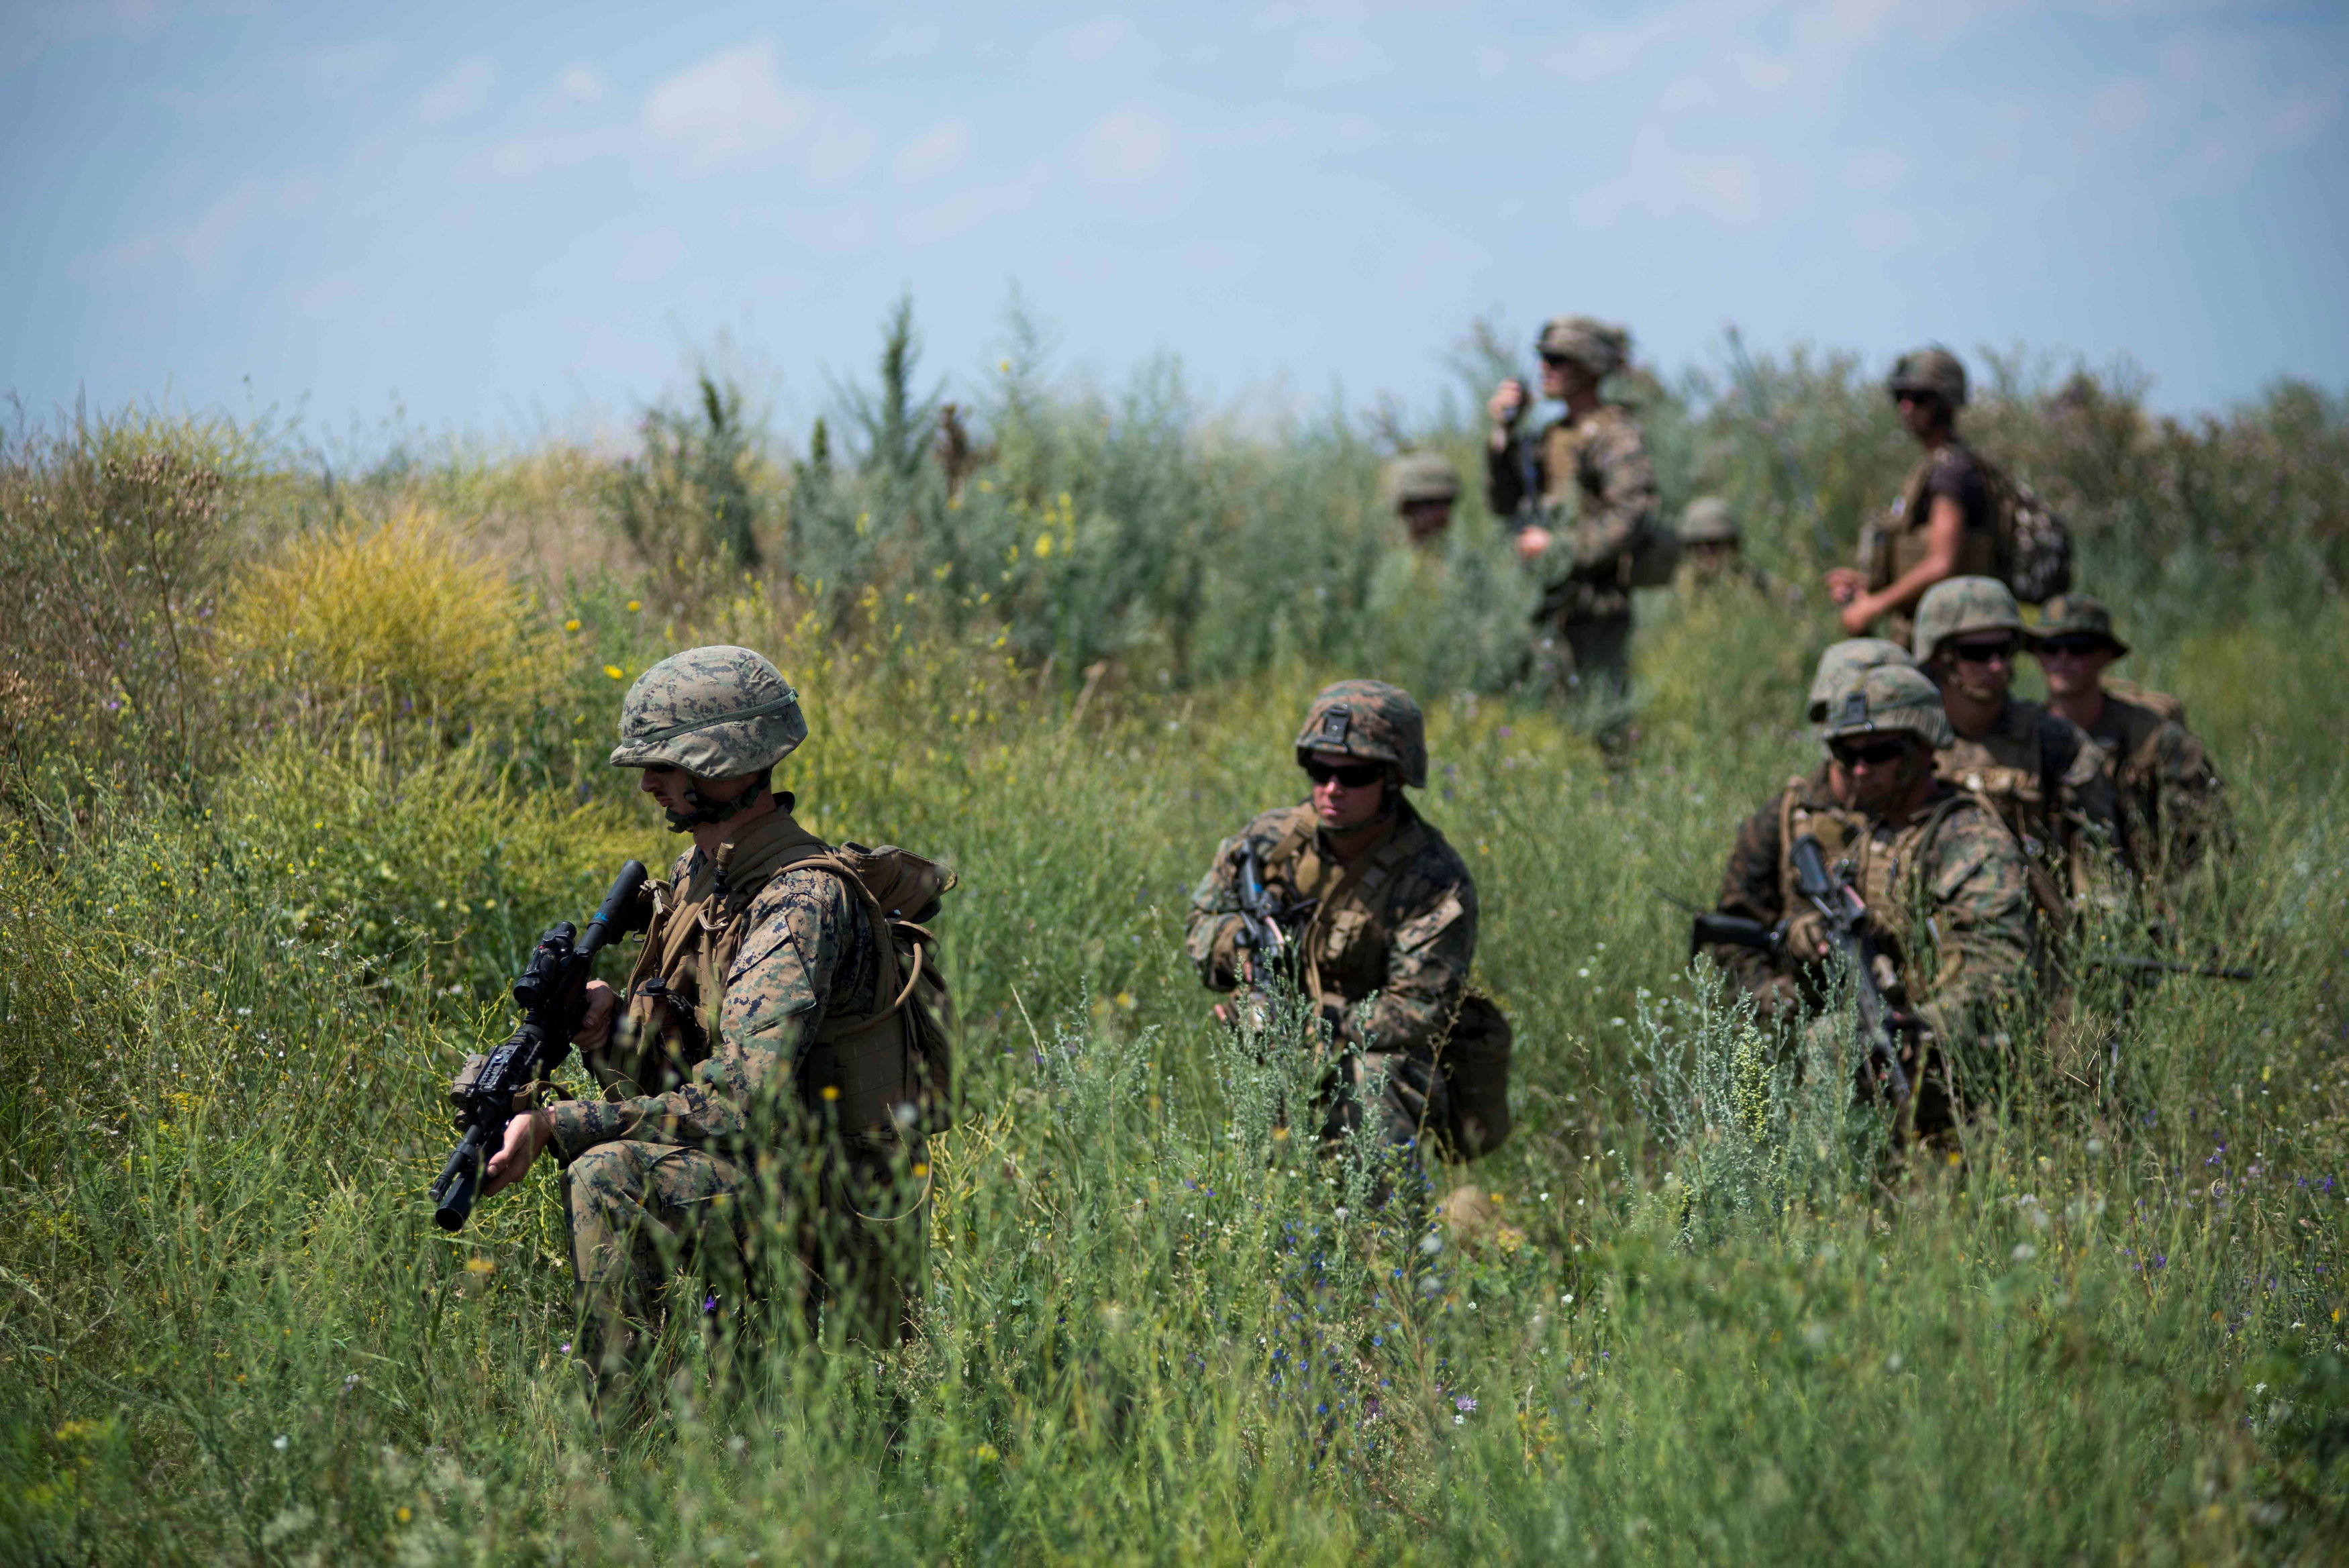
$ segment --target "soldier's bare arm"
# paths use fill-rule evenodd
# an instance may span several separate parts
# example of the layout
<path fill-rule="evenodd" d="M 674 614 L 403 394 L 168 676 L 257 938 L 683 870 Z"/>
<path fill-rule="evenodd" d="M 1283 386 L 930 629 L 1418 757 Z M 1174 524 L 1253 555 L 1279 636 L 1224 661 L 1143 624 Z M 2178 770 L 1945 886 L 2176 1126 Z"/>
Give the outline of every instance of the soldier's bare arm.
<path fill-rule="evenodd" d="M 1928 517 L 1924 555 L 1914 567 L 1877 593 L 1857 593 L 1845 603 L 1840 620 L 1848 635 L 1864 635 L 1870 624 L 1883 615 L 1911 610 L 1930 587 L 1957 573 L 1965 526 L 1965 511 L 1958 500 L 1949 494 L 1934 494 Z M 1836 573 L 1828 574 L 1831 593 L 1839 580 Z M 1858 586 L 1858 574 L 1853 572 L 1850 581 L 1855 589 Z"/>

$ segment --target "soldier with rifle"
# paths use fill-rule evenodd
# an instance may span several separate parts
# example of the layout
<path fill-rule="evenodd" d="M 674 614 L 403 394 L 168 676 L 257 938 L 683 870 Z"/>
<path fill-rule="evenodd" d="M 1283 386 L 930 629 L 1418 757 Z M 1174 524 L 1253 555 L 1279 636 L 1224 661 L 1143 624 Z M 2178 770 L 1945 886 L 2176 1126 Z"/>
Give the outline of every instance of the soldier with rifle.
<path fill-rule="evenodd" d="M 1715 915 L 1701 917 L 1695 936 L 1722 958 L 1766 1018 L 1820 1009 L 1843 974 L 1857 994 L 1856 1057 L 1878 1091 L 1897 1104 L 1905 1127 L 1930 1133 L 1950 1126 L 2006 1068 L 2011 1042 L 2004 1013 L 2027 987 L 2033 913 L 2022 855 L 2013 837 L 1982 803 L 1935 777 L 1934 754 L 1951 736 L 1933 684 L 1904 663 L 1885 663 L 1860 672 L 1827 698 L 1821 732 L 1828 759 L 1818 780 L 1798 779 L 1743 827 Z M 1769 876 L 1756 874 L 1762 859 L 1773 862 Z"/>
<path fill-rule="evenodd" d="M 1294 747 L 1311 789 L 1304 803 L 1264 812 L 1220 846 L 1193 896 L 1185 947 L 1209 990 L 1236 995 L 1216 1008 L 1219 1020 L 1262 1036 L 1291 1004 L 1307 1014 L 1308 1045 L 1326 1065 L 1318 1108 L 1322 1139 L 1332 1142 L 1373 1117 L 1392 1146 L 1415 1151 L 1433 1140 L 1465 1158 L 1491 1150 L 1506 1135 L 1508 1026 L 1496 1007 L 1467 988 L 1478 934 L 1476 889 L 1465 863 L 1404 794 L 1426 782 L 1427 757 L 1421 710 L 1408 693 L 1384 683 L 1354 679 L 1331 685 L 1315 697 Z M 1384 1080 L 1374 1101 L 1364 1092 L 1375 1078 Z"/>
<path fill-rule="evenodd" d="M 626 696 L 612 765 L 641 770 L 641 787 L 691 844 L 632 917 L 650 923 L 624 993 L 596 982 L 580 986 L 567 1025 L 605 1092 L 602 1099 L 560 1099 L 511 1113 L 481 1190 L 486 1197 L 514 1182 L 550 1149 L 564 1167 L 584 1357 L 601 1413 L 626 1417 L 646 1392 L 640 1374 L 674 1274 L 688 1265 L 740 1274 L 753 1299 L 769 1288 L 799 1302 L 811 1330 L 825 1325 L 875 1347 L 896 1343 L 920 1295 L 926 1215 L 926 1135 L 944 1124 L 946 1047 L 936 1014 L 945 1002 L 920 927 L 953 879 L 901 851 L 834 850 L 799 825 L 771 772 L 808 734 L 796 694 L 771 663 L 748 648 L 716 646 L 675 655 L 640 676 Z"/>

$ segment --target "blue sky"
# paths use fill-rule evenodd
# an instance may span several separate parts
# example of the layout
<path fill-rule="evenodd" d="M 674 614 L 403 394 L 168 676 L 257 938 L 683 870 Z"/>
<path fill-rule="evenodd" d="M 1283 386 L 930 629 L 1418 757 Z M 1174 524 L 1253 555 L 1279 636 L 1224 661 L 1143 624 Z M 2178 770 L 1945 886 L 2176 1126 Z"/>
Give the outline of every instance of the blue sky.
<path fill-rule="evenodd" d="M 1567 310 L 1622 319 L 1656 365 L 1717 364 L 1724 323 L 1763 347 L 1807 341 L 1889 356 L 1925 339 L 2137 359 L 2165 408 L 2219 407 L 2287 374 L 2349 387 L 2348 6 L 2285 5 L 1696 0 L 1503 7 L 1274 4 L 1159 11 L 422 5 L 121 5 L 48 8 L 0 0 L 1 383 L 38 417 L 87 397 L 374 422 L 399 403 L 410 422 L 518 437 L 616 428 L 724 334 L 788 421 L 822 404 L 828 372 L 863 369 L 890 299 L 912 290 L 934 368 L 968 387 L 992 361 L 1013 284 L 1055 333 L 1062 366 L 1108 376 L 1172 350 L 1213 397 L 1432 401 L 1452 382 L 1444 357 L 1473 315 L 1495 309 L 1520 334 Z"/>

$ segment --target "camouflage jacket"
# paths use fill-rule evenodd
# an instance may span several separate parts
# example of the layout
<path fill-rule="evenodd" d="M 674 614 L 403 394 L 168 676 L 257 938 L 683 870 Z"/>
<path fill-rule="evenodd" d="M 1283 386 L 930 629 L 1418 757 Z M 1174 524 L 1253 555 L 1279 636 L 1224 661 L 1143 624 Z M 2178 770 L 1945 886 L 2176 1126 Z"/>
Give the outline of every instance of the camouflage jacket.
<path fill-rule="evenodd" d="M 1833 804 L 1822 772 L 1795 781 L 1742 826 L 1724 876 L 1719 907 L 1724 912 L 1775 923 L 1803 906 L 1791 867 L 1791 841 L 1807 833 L 1818 838 L 1830 863 L 1850 876 L 1870 911 L 1871 936 L 1893 970 L 1888 1001 L 1923 1018 L 1940 1043 L 1961 1060 L 1984 1047 L 2001 1027 L 2000 1013 L 2023 990 L 2031 962 L 2031 906 L 2024 865 L 2013 835 L 1977 799 L 1943 787 L 1897 829 Z M 1816 1006 L 1819 972 L 1812 965 L 1739 948 L 1730 970 L 1768 1016 L 1795 1001 Z"/>
<path fill-rule="evenodd" d="M 2142 871 L 2185 872 L 2199 860 L 2213 838 L 2224 838 L 2227 830 L 2222 785 L 2200 741 L 2184 725 L 2182 706 L 2158 694 L 2123 695 L 2108 690 L 2098 720 L 2086 731 L 2106 752 L 2106 774 L 2115 792 L 2131 861 Z"/>
<path fill-rule="evenodd" d="M 2075 900 L 2104 885 L 2108 858 L 2127 851 L 2104 750 L 2079 727 L 2033 701 L 2010 697 L 1991 729 L 1979 738 L 1960 738 L 1935 757 L 1937 776 L 1990 804 L 2023 844 L 2028 861 L 2053 879 L 2061 893 Z"/>
<path fill-rule="evenodd" d="M 1252 848 L 1264 857 L 1268 888 L 1283 907 L 1299 911 L 1293 934 L 1303 968 L 1299 980 L 1341 1041 L 1383 1052 L 1431 1056 L 1457 1012 L 1474 959 L 1478 915 L 1475 888 L 1468 869 L 1440 833 L 1403 802 L 1388 837 L 1350 863 L 1332 856 L 1309 804 L 1267 811 L 1222 844 L 1193 895 L 1185 947 L 1209 989 L 1230 992 L 1242 983 L 1240 876 L 1246 852 Z M 1376 996 L 1366 1021 L 1357 1025 L 1354 1005 Z"/>
<path fill-rule="evenodd" d="M 1557 517 L 1570 496 L 1577 499 L 1572 528 L 1556 531 L 1557 540 L 1533 567 L 1544 589 L 1543 615 L 1583 620 L 1630 614 L 1630 594 L 1626 581 L 1633 552 L 1659 524 L 1660 502 L 1651 459 L 1639 428 L 1623 409 L 1609 404 L 1578 423 L 1563 418 L 1543 430 L 1533 461 L 1538 502 L 1546 512 Z M 1500 451 L 1487 450 L 1486 498 L 1495 517 L 1513 521 L 1526 495 L 1523 438 L 1514 433 Z"/>
<path fill-rule="evenodd" d="M 721 997 L 692 997 L 692 1009 L 713 1021 L 705 1057 L 692 1065 L 685 1081 L 665 1090 L 597 1100 L 568 1099 L 552 1105 L 554 1150 L 566 1162 L 595 1144 L 618 1140 L 719 1146 L 762 1143 L 799 1103 L 795 1069 L 825 1018 L 870 1013 L 876 1007 L 880 954 L 869 914 L 839 875 L 809 867 L 792 867 L 771 875 L 738 917 L 741 934 L 725 971 Z M 717 875 L 711 858 L 697 848 L 679 856 L 665 893 L 671 906 L 684 911 L 710 902 Z"/>

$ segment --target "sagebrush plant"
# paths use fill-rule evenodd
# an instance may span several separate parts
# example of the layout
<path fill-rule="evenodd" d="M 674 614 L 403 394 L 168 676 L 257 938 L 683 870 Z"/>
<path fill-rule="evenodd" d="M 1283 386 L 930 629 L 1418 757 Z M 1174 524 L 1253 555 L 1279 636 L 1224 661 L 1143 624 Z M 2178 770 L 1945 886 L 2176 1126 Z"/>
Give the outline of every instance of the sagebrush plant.
<path fill-rule="evenodd" d="M 2184 695 L 2227 775 L 2242 846 L 2178 901 L 2171 942 L 2254 965 L 2256 985 L 2162 980 L 2120 1016 L 2111 1094 L 2014 1093 L 1967 1133 L 1961 1165 L 1881 1159 L 1841 1096 L 1685 970 L 1684 918 L 1655 892 L 1706 898 L 1736 822 L 1816 756 L 1795 708 L 1827 625 L 1815 597 L 1651 594 L 1640 607 L 1641 730 L 1633 768 L 1613 770 L 1573 727 L 1468 675 L 1425 688 L 1433 767 L 1419 802 L 1479 880 L 1479 976 L 1517 1028 L 1512 1140 L 1465 1171 L 1320 1158 L 1294 1113 L 1314 1076 L 1289 1018 L 1258 1047 L 1214 1026 L 1180 944 L 1188 892 L 1220 836 L 1303 791 L 1288 742 L 1324 678 L 1474 664 L 1364 616 L 1392 543 L 1371 509 L 1378 448 L 1344 420 L 1251 435 L 1022 379 L 1016 357 L 969 487 L 854 557 L 858 453 L 833 464 L 843 576 L 804 575 L 789 558 L 666 603 L 591 537 L 484 579 L 472 551 L 489 512 L 546 504 L 538 541 L 593 523 L 568 480 L 427 462 L 324 488 L 217 431 L 140 426 L 140 450 L 219 475 L 217 516 L 180 577 L 202 593 L 132 599 L 105 653 L 143 682 L 171 666 L 167 634 L 270 572 L 429 506 L 446 525 L 409 535 L 413 569 L 481 590 L 442 623 L 450 646 L 535 649 L 504 698 L 382 701 L 380 675 L 288 725 L 282 686 L 212 645 L 194 682 L 144 688 L 205 705 L 184 755 L 98 717 L 114 695 L 42 621 L 0 626 L 51 718 L 17 729 L 0 851 L 0 1555 L 13 1561 L 1162 1560 L 2324 1559 L 2349 1540 L 2340 1238 L 2349 1122 L 2340 922 L 2349 904 L 2349 800 L 2337 765 L 2349 618 L 2305 582 L 2265 603 L 2259 558 L 2194 593 L 2093 536 L 2087 565 L 2140 644 L 2127 668 Z M 510 1023 L 502 987 L 547 921 L 581 918 L 626 855 L 662 866 L 678 843 L 603 759 L 626 682 L 664 654 L 711 639 L 769 651 L 802 693 L 813 733 L 778 777 L 816 831 L 943 855 L 962 877 L 940 922 L 960 1017 L 960 1123 L 939 1140 L 923 1332 L 897 1356 L 782 1349 L 733 1387 L 681 1316 L 660 1419 L 606 1451 L 569 1379 L 568 1237 L 551 1171 L 440 1235 L 421 1196 L 448 1144 L 447 1076 Z M 1766 487 L 1848 464 L 1851 506 L 1889 487 L 1904 457 L 1857 370 L 1752 366 L 1801 462 L 1720 406 L 1691 402 L 1671 488 L 1750 482 L 1757 554 L 1800 568 L 1806 519 L 1769 508 Z M 0 485 L 12 594 L 85 593 L 174 513 L 99 506 L 109 427 L 11 446 Z M 2164 474 L 2282 454 L 2303 504 L 2293 549 L 2332 549 L 2323 469 L 2341 419 L 2279 397 L 2207 433 L 2133 425 Z M 273 579 L 325 668 L 388 668 L 354 606 L 375 573 Z M 2248 548 L 2274 517 L 2226 485 L 2201 494 L 2182 548 Z M 1506 1226 L 1472 1243 L 1429 1222 L 1431 1200 L 1473 1179 Z"/>

